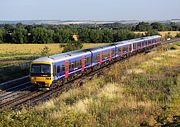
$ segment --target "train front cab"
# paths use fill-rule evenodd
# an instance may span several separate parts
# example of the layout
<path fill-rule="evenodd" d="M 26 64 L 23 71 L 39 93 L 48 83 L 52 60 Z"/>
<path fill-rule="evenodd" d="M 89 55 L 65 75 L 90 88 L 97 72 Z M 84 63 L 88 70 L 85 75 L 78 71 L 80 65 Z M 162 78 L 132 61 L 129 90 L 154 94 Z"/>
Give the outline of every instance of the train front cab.
<path fill-rule="evenodd" d="M 53 79 L 52 63 L 50 62 L 34 62 L 31 64 L 30 71 L 30 77 L 31 83 L 35 85 L 37 88 L 41 89 L 45 90 L 43 89 L 47 90 L 49 89 L 52 83 Z"/>

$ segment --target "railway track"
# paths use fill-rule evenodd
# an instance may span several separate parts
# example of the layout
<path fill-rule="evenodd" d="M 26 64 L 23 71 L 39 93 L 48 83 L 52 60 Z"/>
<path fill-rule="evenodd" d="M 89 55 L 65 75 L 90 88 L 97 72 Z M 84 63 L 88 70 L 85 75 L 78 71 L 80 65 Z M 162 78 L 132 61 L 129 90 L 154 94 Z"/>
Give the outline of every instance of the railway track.
<path fill-rule="evenodd" d="M 81 83 L 85 81 L 84 80 L 92 79 L 93 76 L 99 74 L 104 70 L 101 69 L 99 69 L 93 72 L 83 76 L 84 77 L 78 77 L 78 78 L 73 80 L 66 83 L 62 86 L 52 90 L 46 91 L 41 91 L 35 90 L 32 92 L 27 93 L 25 94 L 21 94 L 21 95 L 17 97 L 0 104 L 0 112 L 1 112 L 8 109 L 16 110 L 20 110 L 24 107 L 31 106 L 33 106 L 37 104 L 47 100 L 53 97 L 56 97 L 63 92 L 68 90 L 72 88 L 83 84 Z M 109 64 L 106 66 L 102 68 L 104 69 L 108 69 Z"/>
<path fill-rule="evenodd" d="M 91 78 L 95 75 L 101 75 L 105 69 L 109 69 L 110 68 L 112 64 L 108 64 L 110 65 L 104 66 L 104 67 L 92 72 L 88 74 L 78 78 L 72 81 L 68 82 L 62 86 L 57 88 L 50 91 L 40 91 L 33 89 L 29 82 L 25 82 L 16 86 L 10 87 L 9 88 L 2 91 L 0 91 L 0 102 L 1 100 L 0 107 L 0 112 L 5 110 L 8 109 L 19 110 L 23 108 L 23 107 L 32 106 L 47 100 L 53 97 L 55 97 L 62 93 L 64 91 L 68 90 L 73 87 L 77 86 L 77 84 L 81 85 L 86 79 L 93 79 Z M 180 39 L 175 39 L 177 40 L 165 41 L 163 44 L 173 43 L 174 42 L 180 41 Z M 27 85 L 30 85 L 27 87 L 23 87 Z M 124 58 L 121 62 L 123 62 Z M 25 91 L 27 92 L 24 92 Z M 9 99 L 10 98 L 12 99 Z"/>

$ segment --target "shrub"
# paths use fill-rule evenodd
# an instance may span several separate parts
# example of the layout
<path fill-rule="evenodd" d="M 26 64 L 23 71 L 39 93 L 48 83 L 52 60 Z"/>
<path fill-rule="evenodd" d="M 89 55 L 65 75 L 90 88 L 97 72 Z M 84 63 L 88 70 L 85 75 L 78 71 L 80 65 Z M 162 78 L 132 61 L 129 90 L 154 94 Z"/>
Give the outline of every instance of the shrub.
<path fill-rule="evenodd" d="M 41 56 L 48 56 L 50 52 L 50 50 L 48 46 L 46 46 L 42 49 L 41 54 Z"/>

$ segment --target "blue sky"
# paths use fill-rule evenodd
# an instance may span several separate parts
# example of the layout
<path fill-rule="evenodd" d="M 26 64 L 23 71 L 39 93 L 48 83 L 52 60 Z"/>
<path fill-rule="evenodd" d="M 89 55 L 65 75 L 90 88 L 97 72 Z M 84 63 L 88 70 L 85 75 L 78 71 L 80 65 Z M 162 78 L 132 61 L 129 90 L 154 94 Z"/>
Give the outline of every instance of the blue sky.
<path fill-rule="evenodd" d="M 127 20 L 125 19 L 132 20 L 162 20 L 176 18 L 180 18 L 180 0 L 0 0 L 0 20 Z"/>

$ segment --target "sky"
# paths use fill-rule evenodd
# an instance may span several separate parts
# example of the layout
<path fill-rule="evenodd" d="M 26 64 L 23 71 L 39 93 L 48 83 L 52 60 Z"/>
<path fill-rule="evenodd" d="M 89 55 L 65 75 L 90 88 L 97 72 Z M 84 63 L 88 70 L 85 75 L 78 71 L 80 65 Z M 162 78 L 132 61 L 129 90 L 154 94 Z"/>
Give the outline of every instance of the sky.
<path fill-rule="evenodd" d="M 176 19 L 180 19 L 180 0 L 0 0 L 0 20 L 95 20 L 100 21 L 104 20 L 108 21 L 115 20 L 163 20 Z"/>

